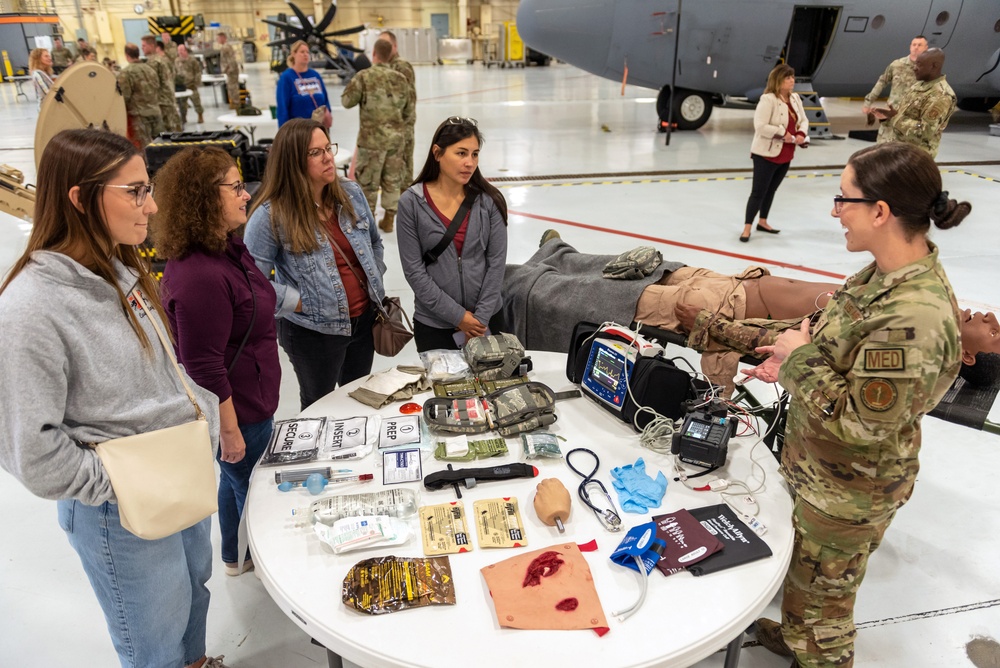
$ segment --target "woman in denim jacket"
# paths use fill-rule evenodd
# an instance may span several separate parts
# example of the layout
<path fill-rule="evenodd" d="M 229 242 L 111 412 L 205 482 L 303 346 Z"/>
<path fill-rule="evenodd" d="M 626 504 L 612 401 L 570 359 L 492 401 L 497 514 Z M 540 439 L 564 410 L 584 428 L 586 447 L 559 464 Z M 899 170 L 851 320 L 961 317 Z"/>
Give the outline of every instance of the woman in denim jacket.
<path fill-rule="evenodd" d="M 261 271 L 268 277 L 274 269 L 273 284 L 277 296 L 278 341 L 289 357 L 300 385 L 300 402 L 303 409 L 339 386 L 370 373 L 374 354 L 372 329 L 376 310 L 370 301 L 381 302 L 384 296 L 383 275 L 385 271 L 382 239 L 359 185 L 338 179 L 334 159 L 337 149 L 320 123 L 309 119 L 291 119 L 279 129 L 271 150 L 265 175 L 245 232 L 245 242 Z"/>

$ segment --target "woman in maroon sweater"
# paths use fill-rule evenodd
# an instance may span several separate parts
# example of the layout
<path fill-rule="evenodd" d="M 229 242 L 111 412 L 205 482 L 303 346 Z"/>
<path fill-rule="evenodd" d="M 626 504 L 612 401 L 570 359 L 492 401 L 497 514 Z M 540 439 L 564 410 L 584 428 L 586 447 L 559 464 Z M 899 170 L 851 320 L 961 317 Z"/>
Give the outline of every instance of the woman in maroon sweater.
<path fill-rule="evenodd" d="M 246 210 L 249 197 L 233 159 L 224 151 L 214 147 L 192 147 L 179 152 L 155 175 L 159 212 L 153 220 L 157 252 L 168 259 L 162 281 L 163 302 L 174 334 L 177 357 L 197 384 L 219 395 L 221 423 L 219 521 L 222 537 L 222 558 L 228 575 L 239 575 L 237 529 L 247 493 L 250 474 L 269 441 L 279 394 L 280 370 L 273 314 L 276 298 L 270 283 L 257 267 L 237 231 L 247 222 Z M 249 559 L 242 570 L 253 567 Z"/>

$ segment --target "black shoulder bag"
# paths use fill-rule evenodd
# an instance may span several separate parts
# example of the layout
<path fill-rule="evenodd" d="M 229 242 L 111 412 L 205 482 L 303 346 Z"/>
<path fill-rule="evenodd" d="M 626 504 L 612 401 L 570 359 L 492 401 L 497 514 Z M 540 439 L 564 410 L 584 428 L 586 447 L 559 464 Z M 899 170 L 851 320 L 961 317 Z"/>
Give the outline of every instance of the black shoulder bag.
<path fill-rule="evenodd" d="M 435 263 L 440 255 L 452 242 L 461 224 L 471 207 L 479 193 L 475 191 L 468 193 L 448 227 L 445 234 L 434 248 L 426 252 L 423 256 L 423 261 L 428 265 Z"/>

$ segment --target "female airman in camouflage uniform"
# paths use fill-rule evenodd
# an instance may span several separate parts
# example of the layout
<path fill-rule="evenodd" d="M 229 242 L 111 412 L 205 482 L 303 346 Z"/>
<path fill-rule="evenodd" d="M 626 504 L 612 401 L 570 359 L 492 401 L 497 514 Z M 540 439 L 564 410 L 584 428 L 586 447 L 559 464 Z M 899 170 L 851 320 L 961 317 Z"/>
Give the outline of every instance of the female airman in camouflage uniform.
<path fill-rule="evenodd" d="M 753 375 L 768 381 L 778 380 L 791 396 L 781 471 L 795 494 L 793 517 L 795 537 L 790 567 L 785 579 L 781 623 L 758 619 L 758 640 L 772 651 L 793 654 L 800 667 L 853 666 L 855 629 L 852 615 L 856 593 L 864 577 L 868 561 L 898 509 L 910 498 L 917 473 L 922 416 L 936 405 L 956 377 L 961 362 L 960 312 L 934 245 L 926 239 L 931 220 L 939 229 L 956 226 L 972 208 L 968 203 L 957 203 L 941 191 L 941 175 L 928 153 L 907 144 L 883 144 L 854 153 L 841 177 L 841 195 L 835 198 L 833 214 L 844 226 L 848 250 L 872 252 L 875 261 L 847 280 L 815 322 L 787 330 L 757 352 L 772 355 Z"/>

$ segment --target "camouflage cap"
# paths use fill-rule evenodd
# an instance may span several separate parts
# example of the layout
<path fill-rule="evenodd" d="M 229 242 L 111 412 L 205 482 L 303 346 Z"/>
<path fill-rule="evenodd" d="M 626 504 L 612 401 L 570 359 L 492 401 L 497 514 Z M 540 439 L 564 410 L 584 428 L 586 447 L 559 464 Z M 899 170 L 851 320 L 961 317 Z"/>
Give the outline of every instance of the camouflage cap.
<path fill-rule="evenodd" d="M 659 267 L 662 262 L 662 254 L 651 246 L 640 246 L 621 254 L 607 264 L 604 268 L 602 274 L 604 278 L 627 280 L 637 280 L 648 276 Z"/>

